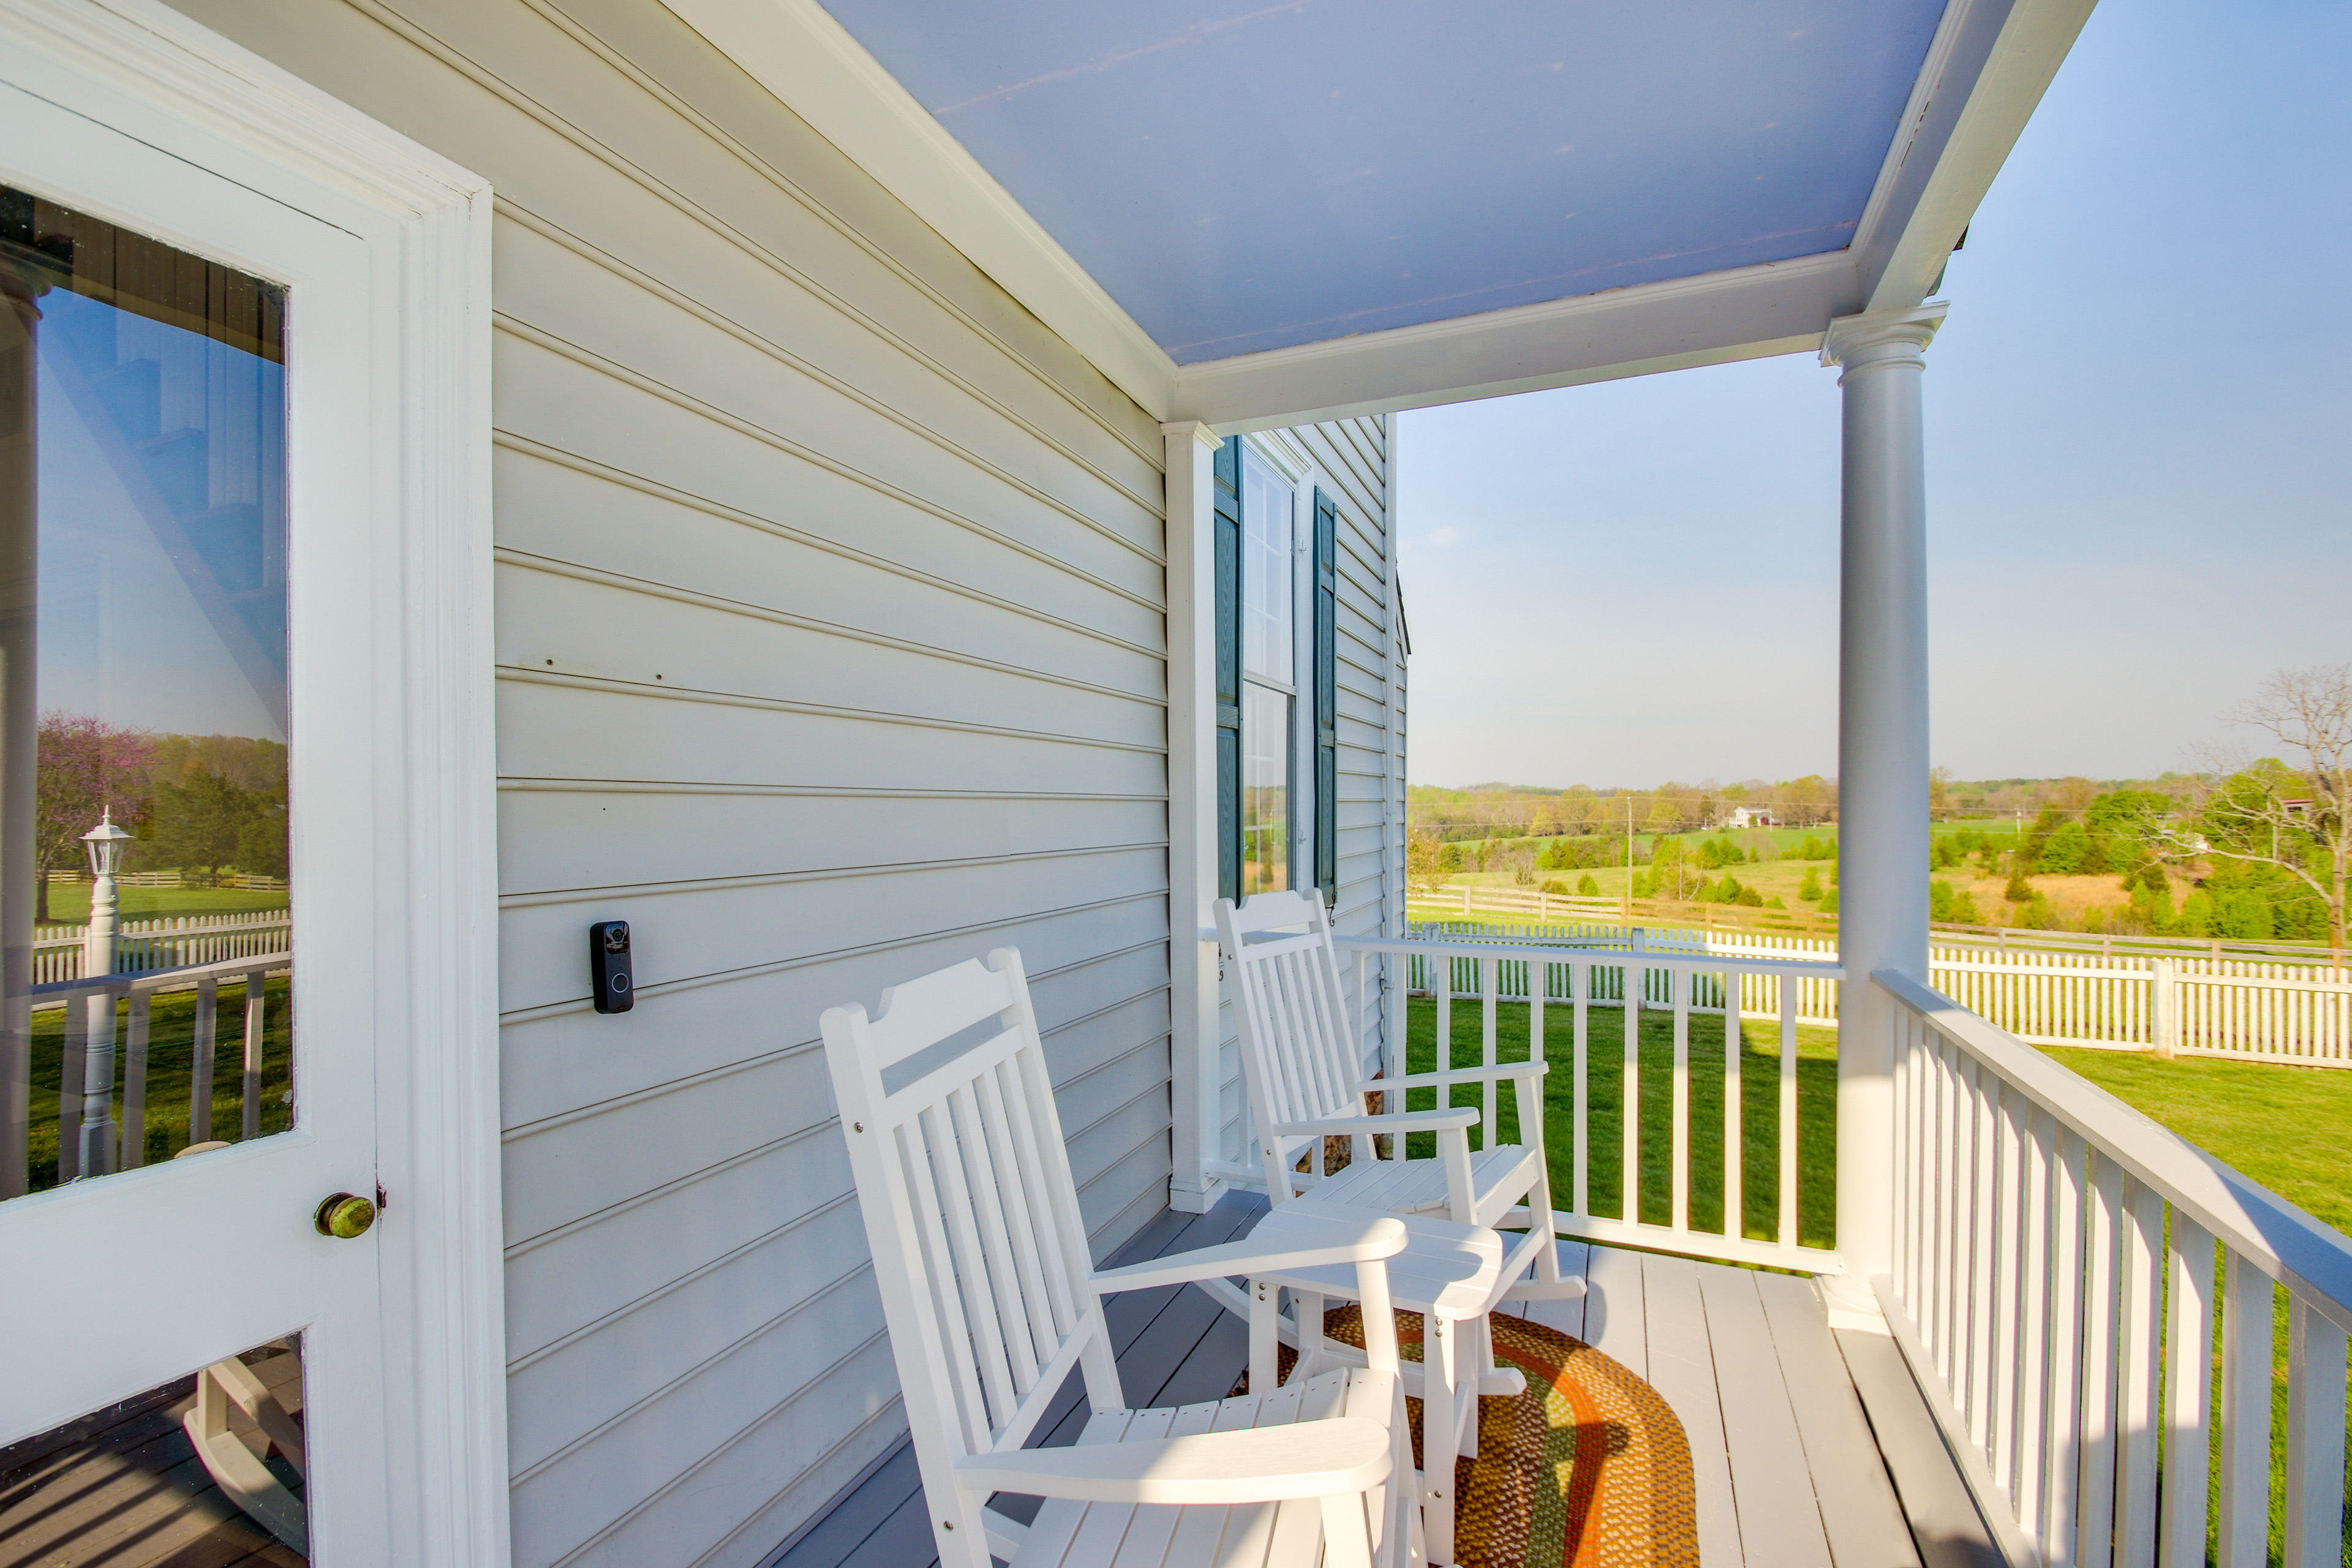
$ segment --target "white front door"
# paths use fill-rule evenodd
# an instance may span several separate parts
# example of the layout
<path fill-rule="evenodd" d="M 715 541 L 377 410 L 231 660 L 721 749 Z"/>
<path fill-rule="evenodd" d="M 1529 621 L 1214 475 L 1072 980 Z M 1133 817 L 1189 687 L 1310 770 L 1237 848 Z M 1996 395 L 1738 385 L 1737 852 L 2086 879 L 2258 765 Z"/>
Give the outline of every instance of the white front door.
<path fill-rule="evenodd" d="M 397 225 L 318 179 L 283 181 L 187 111 L 185 56 L 165 45 L 160 79 L 43 72 L 0 43 L 0 1563 L 299 1562 L 358 1564 L 503 1555 L 499 1436 L 466 1427 L 497 1407 L 496 1384 L 417 1393 L 416 1379 L 493 1379 L 497 1258 L 480 1184 L 451 1199 L 449 1173 L 495 1172 L 495 1120 L 447 1116 L 485 1103 L 488 1013 L 449 1039 L 450 992 L 484 974 L 490 900 L 420 828 L 472 826 L 466 778 L 416 779 L 452 731 L 479 738 L 488 718 L 415 697 L 466 689 L 474 640 L 431 635 L 448 616 L 413 609 L 418 592 L 467 594 L 475 562 L 434 572 L 413 552 L 436 542 L 415 496 L 436 422 L 402 405 L 407 310 L 433 301 L 400 278 Z M 457 1057 L 474 1077 L 454 1086 L 436 1067 Z"/>

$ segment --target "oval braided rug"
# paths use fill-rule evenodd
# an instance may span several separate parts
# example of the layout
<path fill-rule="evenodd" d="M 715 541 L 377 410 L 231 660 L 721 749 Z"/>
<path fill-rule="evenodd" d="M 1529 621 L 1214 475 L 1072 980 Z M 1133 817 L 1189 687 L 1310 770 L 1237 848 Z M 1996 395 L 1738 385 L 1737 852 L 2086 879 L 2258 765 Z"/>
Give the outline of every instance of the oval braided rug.
<path fill-rule="evenodd" d="M 1698 1568 L 1693 1469 L 1687 1440 L 1677 1420 L 1656 1392 L 1625 1367 L 1580 1341 L 1528 1320 L 1497 1313 L 1491 1320 L 1497 1362 L 1521 1369 L 1528 1384 L 1521 1396 L 1481 1398 L 1479 1457 L 1457 1461 L 1455 1562 L 1467 1568 Z M 1327 1313 L 1327 1331 L 1333 1339 L 1361 1347 L 1360 1311 L 1352 1304 Z M 1397 1312 L 1402 1354 L 1420 1359 L 1420 1315 Z M 1416 1462 L 1421 1459 L 1421 1401 L 1408 1400 Z M 1286 1345 L 1280 1364 L 1286 1378 L 1297 1354 Z"/>

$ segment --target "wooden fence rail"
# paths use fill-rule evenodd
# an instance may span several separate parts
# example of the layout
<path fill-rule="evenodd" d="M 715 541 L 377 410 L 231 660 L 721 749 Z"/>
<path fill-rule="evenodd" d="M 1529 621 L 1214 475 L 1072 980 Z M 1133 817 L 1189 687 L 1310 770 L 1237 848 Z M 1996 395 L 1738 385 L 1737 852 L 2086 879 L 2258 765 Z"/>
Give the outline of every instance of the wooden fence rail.
<path fill-rule="evenodd" d="M 1937 941 L 1930 947 L 1930 979 L 1944 994 L 2031 1044 L 2149 1052 L 2162 1057 L 2203 1056 L 2310 1067 L 2352 1068 L 2352 977 L 2324 963 L 2014 949 Z M 1643 929 L 1579 921 L 1539 925 L 1428 921 L 1412 926 L 1413 935 L 1438 941 L 1570 947 L 1835 963 L 1839 951 L 1833 940 L 1752 932 Z M 1797 1021 L 1814 1026 L 1836 1026 L 1838 991 L 1834 980 L 1800 979 Z M 1760 971 L 1739 980 L 1741 1016 L 1775 1018 L 1781 1011 L 1778 977 Z M 1502 967 L 1502 999 L 1520 1003 L 1531 995 L 1528 962 Z M 1719 983 L 1703 982 L 1692 1006 L 1707 1013 L 1724 1010 Z M 1414 961 L 1411 988 L 1427 993 L 1433 984 L 1423 962 Z M 1654 978 L 1642 999 L 1645 1008 L 1669 1005 Z"/>

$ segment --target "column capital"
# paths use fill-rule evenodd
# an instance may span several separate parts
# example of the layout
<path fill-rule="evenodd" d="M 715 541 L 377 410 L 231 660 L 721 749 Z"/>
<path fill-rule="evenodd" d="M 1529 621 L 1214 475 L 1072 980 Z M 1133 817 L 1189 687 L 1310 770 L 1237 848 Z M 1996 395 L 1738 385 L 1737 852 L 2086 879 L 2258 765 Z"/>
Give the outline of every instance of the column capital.
<path fill-rule="evenodd" d="M 1905 310 L 1864 313 L 1833 319 L 1826 331 L 1820 355 L 1822 365 L 1860 368 L 1877 363 L 1903 361 L 1917 362 L 1943 322 L 1949 305 L 1944 300 L 1933 300 Z"/>
<path fill-rule="evenodd" d="M 1219 435 L 1207 424 L 1197 421 L 1173 421 L 1162 423 L 1160 426 L 1164 436 L 1171 438 L 1178 437 L 1189 431 L 1197 443 L 1212 449 L 1222 447 L 1224 437 Z"/>

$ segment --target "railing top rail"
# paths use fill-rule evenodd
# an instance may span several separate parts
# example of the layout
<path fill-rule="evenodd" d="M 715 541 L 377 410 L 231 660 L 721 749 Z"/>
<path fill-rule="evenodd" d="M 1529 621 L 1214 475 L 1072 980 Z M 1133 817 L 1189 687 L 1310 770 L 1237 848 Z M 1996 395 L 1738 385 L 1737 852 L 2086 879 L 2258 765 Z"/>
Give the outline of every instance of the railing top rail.
<path fill-rule="evenodd" d="M 1840 963 L 1732 953 L 1706 953 L 1675 949 L 1634 949 L 1538 944 L 1529 942 L 1481 943 L 1419 939 L 1334 935 L 1337 950 L 1423 954 L 1427 956 L 1495 958 L 1513 961 L 1583 962 L 1607 966 L 1689 970 L 1699 973 L 1731 971 L 1793 975 L 1803 978 L 1843 979 L 1845 972 Z"/>
<path fill-rule="evenodd" d="M 1982 1064 L 2059 1117 L 2089 1143 L 2240 1254 L 2291 1288 L 2347 1332 L 2352 1332 L 2352 1238 L 2347 1238 L 2138 1110 L 1908 975 L 1880 970 L 1871 979 Z"/>
<path fill-rule="evenodd" d="M 288 951 L 137 973 L 43 983 L 29 987 L 29 994 L 37 1000 L 111 993 L 121 995 L 211 978 L 218 978 L 291 968 L 293 956 Z"/>

